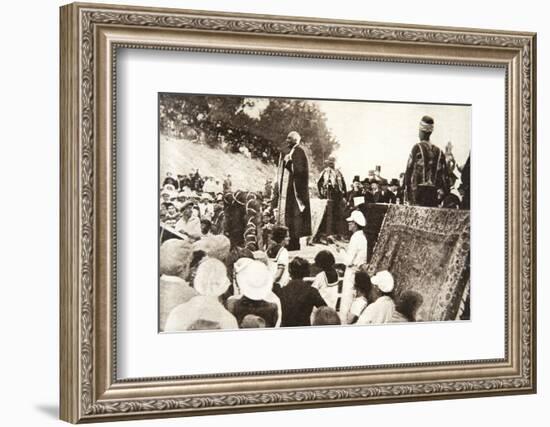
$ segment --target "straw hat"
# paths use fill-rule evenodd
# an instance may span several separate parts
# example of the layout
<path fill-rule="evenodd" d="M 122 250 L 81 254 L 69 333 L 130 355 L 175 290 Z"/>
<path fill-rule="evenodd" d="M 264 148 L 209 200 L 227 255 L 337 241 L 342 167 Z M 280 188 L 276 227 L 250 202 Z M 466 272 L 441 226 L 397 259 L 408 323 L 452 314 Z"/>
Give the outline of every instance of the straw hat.
<path fill-rule="evenodd" d="M 272 276 L 267 266 L 263 262 L 247 258 L 240 258 L 234 265 L 234 272 L 235 270 L 237 284 L 245 296 L 253 300 L 261 300 L 265 299 L 272 289 Z"/>
<path fill-rule="evenodd" d="M 200 263 L 197 269 L 194 281 L 194 288 L 199 294 L 207 296 L 220 296 L 228 289 L 230 282 L 227 275 L 227 271 L 225 265 L 219 260 L 212 258 L 207 258 Z"/>

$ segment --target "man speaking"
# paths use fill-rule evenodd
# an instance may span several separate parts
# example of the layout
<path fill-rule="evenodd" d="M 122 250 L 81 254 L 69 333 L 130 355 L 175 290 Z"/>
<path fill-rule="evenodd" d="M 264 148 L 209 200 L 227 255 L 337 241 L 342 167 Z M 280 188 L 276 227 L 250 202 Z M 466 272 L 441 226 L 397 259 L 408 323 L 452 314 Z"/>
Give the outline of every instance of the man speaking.
<path fill-rule="evenodd" d="M 287 249 L 290 251 L 300 249 L 300 245 L 299 241 L 300 237 L 311 235 L 311 216 L 309 194 L 309 173 L 308 160 L 304 151 L 300 145 L 301 138 L 297 131 L 291 131 L 286 138 L 287 151 L 280 154 L 277 175 L 277 181 L 276 196 L 274 200 L 274 205 L 277 209 L 277 224 L 286 226 L 289 230 L 290 241 Z"/>

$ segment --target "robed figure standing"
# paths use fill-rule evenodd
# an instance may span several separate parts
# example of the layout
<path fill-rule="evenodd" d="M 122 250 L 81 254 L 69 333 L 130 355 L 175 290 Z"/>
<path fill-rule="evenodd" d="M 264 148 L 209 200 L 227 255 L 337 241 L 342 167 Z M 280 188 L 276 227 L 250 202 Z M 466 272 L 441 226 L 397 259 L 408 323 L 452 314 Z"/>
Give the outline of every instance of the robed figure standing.
<path fill-rule="evenodd" d="M 276 193 L 274 199 L 274 205 L 277 209 L 276 221 L 278 225 L 282 225 L 287 227 L 289 231 L 290 242 L 287 248 L 289 251 L 301 249 L 299 241 L 300 237 L 311 235 L 311 215 L 309 195 L 309 171 L 308 160 L 306 155 L 300 144 L 301 136 L 295 131 L 291 131 L 286 138 L 286 143 L 289 150 L 285 156 L 281 153 L 278 164 Z"/>
<path fill-rule="evenodd" d="M 436 207 L 438 204 L 438 189 L 445 196 L 450 192 L 449 177 L 445 155 L 440 148 L 431 143 L 430 138 L 434 128 L 434 119 L 428 116 L 424 116 L 420 122 L 419 131 L 419 137 L 420 141 L 413 146 L 408 161 L 404 178 L 405 194 L 406 199 L 409 204 L 430 207 Z"/>
<path fill-rule="evenodd" d="M 336 159 L 331 156 L 325 162 L 325 167 L 319 177 L 317 184 L 320 198 L 327 200 L 325 214 L 320 227 L 321 233 L 326 237 L 335 235 L 340 237 L 346 234 L 346 224 L 344 215 L 345 199 L 347 192 L 345 181 L 342 172 L 335 168 Z"/>

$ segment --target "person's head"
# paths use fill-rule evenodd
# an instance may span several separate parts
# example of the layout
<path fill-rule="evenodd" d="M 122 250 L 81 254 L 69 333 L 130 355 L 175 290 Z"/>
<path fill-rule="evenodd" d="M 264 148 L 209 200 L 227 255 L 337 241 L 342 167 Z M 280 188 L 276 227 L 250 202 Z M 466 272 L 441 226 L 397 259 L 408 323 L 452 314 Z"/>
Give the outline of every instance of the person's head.
<path fill-rule="evenodd" d="M 329 156 L 325 162 L 325 166 L 330 167 L 328 168 L 334 169 L 335 167 L 336 160 L 335 157 L 331 156 L 330 157 Z"/>
<path fill-rule="evenodd" d="M 161 215 L 165 215 L 168 211 L 167 205 L 169 205 L 165 203 L 161 203 L 160 208 L 160 213 Z"/>
<path fill-rule="evenodd" d="M 372 180 L 371 185 L 371 190 L 373 193 L 378 191 L 379 189 L 379 185 L 378 181 L 374 180 Z"/>
<path fill-rule="evenodd" d="M 352 185 L 353 186 L 353 190 L 356 191 L 360 191 L 362 187 L 361 183 L 358 181 L 354 181 Z"/>
<path fill-rule="evenodd" d="M 191 201 L 187 201 L 181 206 L 180 211 L 185 219 L 189 219 L 191 217 L 193 208 L 193 202 Z"/>
<path fill-rule="evenodd" d="M 177 210 L 174 204 L 172 203 L 166 203 L 167 211 L 170 215 L 175 215 L 177 212 Z"/>
<path fill-rule="evenodd" d="M 299 257 L 295 257 L 289 264 L 289 273 L 291 278 L 296 280 L 300 280 L 309 275 L 310 267 L 308 261 L 303 258 Z"/>
<path fill-rule="evenodd" d="M 313 319 L 312 326 L 332 325 L 341 325 L 341 320 L 337 312 L 332 308 L 327 306 L 323 306 L 318 308 L 314 314 Z"/>
<path fill-rule="evenodd" d="M 367 273 L 363 271 L 359 271 L 355 273 L 354 280 L 354 288 L 358 294 L 368 299 L 370 298 L 372 287 L 371 279 Z"/>
<path fill-rule="evenodd" d="M 300 134 L 299 133 L 295 131 L 290 131 L 286 138 L 287 147 L 290 149 L 300 142 L 301 138 Z"/>
<path fill-rule="evenodd" d="M 159 271 L 161 275 L 166 275 L 179 277 L 183 279 L 187 277 L 192 254 L 192 245 L 179 239 L 169 239 L 162 243 L 159 250 Z"/>
<path fill-rule="evenodd" d="M 247 314 L 242 320 L 239 326 L 239 327 L 243 329 L 250 328 L 265 328 L 266 326 L 266 322 L 262 317 L 252 314 Z"/>
<path fill-rule="evenodd" d="M 263 300 L 269 295 L 272 290 L 273 280 L 271 273 L 266 264 L 257 260 L 249 258 L 239 258 L 234 264 L 234 272 L 237 285 L 246 297 L 253 300 Z"/>
<path fill-rule="evenodd" d="M 194 205 L 192 209 L 192 216 L 198 218 L 200 217 L 200 211 L 199 207 Z"/>
<path fill-rule="evenodd" d="M 388 181 L 386 179 L 382 179 L 380 182 L 381 190 L 383 191 L 387 191 L 388 189 Z"/>
<path fill-rule="evenodd" d="M 373 286 L 373 293 L 376 297 L 375 299 L 381 296 L 390 296 L 393 291 L 395 286 L 393 276 L 388 270 L 378 271 L 371 279 L 371 283 L 375 286 Z"/>
<path fill-rule="evenodd" d="M 194 280 L 194 289 L 200 294 L 206 296 L 213 296 L 218 297 L 224 293 L 228 288 L 230 284 L 225 265 L 217 259 L 208 257 L 199 263 Z"/>
<path fill-rule="evenodd" d="M 287 246 L 289 242 L 289 237 L 288 228 L 284 226 L 278 226 L 273 228 L 272 235 L 272 240 L 277 244 L 283 246 Z"/>
<path fill-rule="evenodd" d="M 389 185 L 390 190 L 394 193 L 396 193 L 399 187 L 399 180 L 395 178 L 392 178 L 390 182 L 390 187 Z"/>
<path fill-rule="evenodd" d="M 202 219 L 201 222 L 201 230 L 202 234 L 207 234 L 210 232 L 212 225 L 211 221 L 210 221 L 207 219 Z"/>
<path fill-rule="evenodd" d="M 190 325 L 187 329 L 188 330 L 213 330 L 222 329 L 220 323 L 211 320 L 203 319 L 198 319 Z"/>
<path fill-rule="evenodd" d="M 334 267 L 339 277 L 343 277 L 345 273 L 346 267 L 344 263 L 336 263 Z"/>
<path fill-rule="evenodd" d="M 419 127 L 419 139 L 422 141 L 429 141 L 429 140 L 434 128 L 434 121 L 432 117 L 425 115 L 427 116 L 423 116 L 420 122 Z"/>
<path fill-rule="evenodd" d="M 322 250 L 318 252 L 314 259 L 315 265 L 325 272 L 334 269 L 335 261 L 335 257 L 330 251 L 326 250 Z"/>
<path fill-rule="evenodd" d="M 163 191 L 161 194 L 162 203 L 163 202 L 169 202 L 170 200 L 170 193 L 166 191 Z"/>
<path fill-rule="evenodd" d="M 361 230 L 366 226 L 366 221 L 364 216 L 362 212 L 358 210 L 354 210 L 351 214 L 346 220 L 348 223 L 348 227 L 349 231 L 354 232 Z"/>
<path fill-rule="evenodd" d="M 418 309 L 423 303 L 423 299 L 422 295 L 414 291 L 408 290 L 401 293 L 396 302 L 396 310 L 404 316 L 410 321 L 416 321 L 416 313 Z"/>

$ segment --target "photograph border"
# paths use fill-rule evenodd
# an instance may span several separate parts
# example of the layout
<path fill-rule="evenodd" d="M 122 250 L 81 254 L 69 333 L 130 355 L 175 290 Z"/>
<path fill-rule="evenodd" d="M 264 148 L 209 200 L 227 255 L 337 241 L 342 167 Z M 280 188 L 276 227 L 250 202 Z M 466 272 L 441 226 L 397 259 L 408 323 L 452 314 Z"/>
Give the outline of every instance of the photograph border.
<path fill-rule="evenodd" d="M 536 126 L 536 34 L 532 33 L 315 19 L 76 3 L 60 8 L 60 136 L 61 142 L 60 253 L 60 418 L 70 422 L 77 422 L 238 412 L 527 393 L 536 392 Z M 315 58 L 504 68 L 506 72 L 506 176 L 505 285 L 506 301 L 505 357 L 501 359 L 345 368 L 341 367 L 264 373 L 221 374 L 196 377 L 144 378 L 118 381 L 116 374 L 116 55 L 119 48 L 148 49 Z"/>

